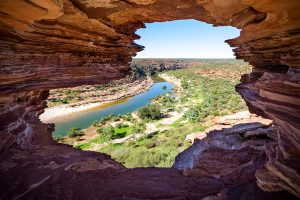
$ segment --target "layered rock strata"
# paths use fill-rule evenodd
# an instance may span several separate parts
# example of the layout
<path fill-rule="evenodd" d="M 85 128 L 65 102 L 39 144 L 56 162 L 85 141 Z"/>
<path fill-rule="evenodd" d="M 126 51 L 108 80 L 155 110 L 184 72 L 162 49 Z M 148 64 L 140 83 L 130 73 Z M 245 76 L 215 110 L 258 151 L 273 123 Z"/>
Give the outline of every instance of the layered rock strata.
<path fill-rule="evenodd" d="M 266 145 L 266 153 L 268 157 L 265 169 L 258 170 L 256 174 L 259 186 L 266 190 L 279 191 L 283 189 L 287 190 L 292 193 L 299 196 L 300 190 L 300 168 L 299 164 L 300 152 L 299 138 L 300 134 L 300 106 L 299 108 L 300 102 L 299 96 L 300 92 L 299 88 L 300 78 L 298 71 L 289 69 L 286 73 L 281 73 L 263 72 L 254 70 L 251 75 L 246 75 L 242 78 L 243 82 L 237 86 L 237 90 L 242 95 L 251 111 L 255 112 L 264 116 L 272 119 L 279 131 L 275 139 L 277 142 Z"/>
<path fill-rule="evenodd" d="M 228 175 L 235 174 L 235 171 L 239 171 L 243 168 L 247 168 L 260 162 L 261 162 L 260 168 L 262 168 L 264 164 L 266 156 L 265 153 L 265 145 L 276 141 L 272 137 L 278 133 L 278 130 L 272 124 L 270 120 L 263 120 L 259 117 L 253 117 L 249 118 L 243 118 L 233 125 L 216 125 L 214 129 L 210 127 L 208 131 L 202 133 L 194 134 L 194 142 L 192 146 L 178 155 L 172 168 L 183 170 L 185 175 L 200 177 L 204 175 L 216 178 L 222 178 Z"/>
<path fill-rule="evenodd" d="M 123 77 L 130 72 L 128 63 L 135 54 L 144 48 L 132 42 L 140 37 L 134 33 L 139 28 L 144 27 L 144 22 L 158 22 L 181 19 L 194 19 L 218 26 L 225 25 L 233 26 L 241 29 L 241 35 L 237 38 L 226 41 L 234 48 L 236 57 L 247 61 L 254 66 L 252 74 L 242 76 L 242 83 L 238 85 L 237 90 L 245 100 L 251 111 L 259 115 L 272 119 L 278 130 L 278 137 L 266 147 L 267 163 L 256 172 L 258 183 L 263 190 L 272 192 L 285 190 L 300 197 L 300 158 L 299 154 L 300 150 L 300 70 L 299 52 L 300 36 L 300 5 L 298 0 L 281 1 L 273 0 L 232 0 L 228 1 L 218 0 L 175 0 L 171 1 L 159 0 L 101 0 L 97 1 L 87 0 L 46 0 L 42 1 L 32 0 L 2 0 L 0 4 L 0 58 L 1 62 L 0 75 L 0 99 L 1 161 L 9 155 L 14 156 L 13 149 L 20 148 L 35 151 L 45 145 L 53 144 L 51 137 L 52 126 L 42 124 L 37 117 L 43 112 L 49 89 L 74 86 L 85 84 L 105 83 Z M 16 186 L 22 185 L 17 197 L 22 197 L 44 191 L 36 189 L 45 183 L 52 185 L 60 179 L 47 183 L 48 179 L 36 180 L 33 185 L 27 183 L 32 176 L 23 179 Z M 1 177 L 20 169 L 20 162 L 16 162 L 15 166 L 7 169 L 1 165 Z M 24 151 L 21 158 L 34 159 L 31 154 Z M 27 167 L 35 170 L 39 165 L 32 164 Z M 11 186 L 6 181 L 5 186 Z"/>

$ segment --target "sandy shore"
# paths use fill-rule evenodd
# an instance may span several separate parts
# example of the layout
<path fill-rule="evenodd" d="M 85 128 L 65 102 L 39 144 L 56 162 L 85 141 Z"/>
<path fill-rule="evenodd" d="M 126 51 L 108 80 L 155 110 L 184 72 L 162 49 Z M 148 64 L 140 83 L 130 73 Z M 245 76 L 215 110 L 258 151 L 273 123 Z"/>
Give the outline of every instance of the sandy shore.
<path fill-rule="evenodd" d="M 45 111 L 40 117 L 41 121 L 48 123 L 53 123 L 58 122 L 65 121 L 69 119 L 87 111 L 103 108 L 107 107 L 119 101 L 123 101 L 130 97 L 137 95 L 146 91 L 154 84 L 151 78 L 147 78 L 147 79 L 141 82 L 137 85 L 134 83 L 124 84 L 122 89 L 112 94 L 105 94 L 97 98 L 89 99 L 85 99 L 84 101 L 56 106 L 45 109 Z"/>
<path fill-rule="evenodd" d="M 105 100 L 100 98 L 99 97 L 99 102 L 88 102 L 87 100 L 80 102 L 52 107 L 45 109 L 45 111 L 40 117 L 41 121 L 45 123 L 53 123 L 65 121 L 73 117 L 78 116 L 78 114 L 95 109 L 103 108 L 109 106 L 114 102 L 120 100 L 142 93 L 149 89 L 153 82 L 148 80 L 141 83 L 140 86 L 133 87 L 129 90 L 123 91 L 119 91 L 118 93 L 111 95 L 106 96 Z M 180 80 L 168 75 L 163 73 L 163 74 L 158 75 L 162 78 L 171 83 L 177 87 L 181 88 L 181 84 Z"/>
<path fill-rule="evenodd" d="M 175 78 L 175 77 L 170 76 L 164 73 L 157 75 L 161 78 L 174 85 L 177 87 L 181 88 L 181 82 L 180 80 Z"/>
<path fill-rule="evenodd" d="M 76 106 L 72 107 L 68 105 L 63 105 L 46 109 L 44 113 L 41 115 L 40 116 L 41 121 L 45 122 L 46 123 L 54 123 L 57 121 L 61 121 L 61 119 L 68 116 L 69 117 L 74 114 L 80 112 L 88 111 L 89 110 L 94 109 L 97 107 L 110 103 L 111 102 L 100 102 L 96 103 L 90 103 L 83 105 Z"/>

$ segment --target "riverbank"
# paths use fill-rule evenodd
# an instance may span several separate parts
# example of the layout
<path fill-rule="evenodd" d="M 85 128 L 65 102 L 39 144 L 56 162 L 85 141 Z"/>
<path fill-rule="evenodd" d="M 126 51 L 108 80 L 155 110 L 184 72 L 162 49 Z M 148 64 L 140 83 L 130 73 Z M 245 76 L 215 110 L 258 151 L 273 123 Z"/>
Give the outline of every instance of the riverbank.
<path fill-rule="evenodd" d="M 167 109 L 162 108 L 162 113 L 163 117 L 159 120 L 155 121 L 151 121 L 144 124 L 144 132 L 142 133 L 131 135 L 121 138 L 114 139 L 107 142 L 101 143 L 95 142 L 91 142 L 91 145 L 85 150 L 95 151 L 111 144 L 119 144 L 130 141 L 134 140 L 138 140 L 138 139 L 147 135 L 150 135 L 156 132 L 166 131 L 172 129 L 171 124 L 182 118 L 187 109 L 185 108 L 175 111 L 171 111 Z M 99 133 L 97 131 L 97 127 L 90 125 L 89 127 L 81 130 L 82 135 L 75 138 L 70 137 L 66 136 L 59 138 L 59 142 L 62 143 L 71 145 L 75 146 L 79 146 L 93 140 L 99 141 L 95 138 L 99 137 Z M 178 99 L 182 90 L 180 86 L 180 80 L 166 74 L 159 74 L 157 79 L 154 78 L 153 80 L 159 80 L 160 84 L 159 88 L 162 88 L 162 86 L 166 86 L 166 80 L 170 84 L 175 86 L 173 91 Z M 116 121 L 105 122 L 115 128 L 117 124 L 124 123 L 128 124 L 131 126 L 136 123 L 145 123 L 138 116 L 136 111 L 130 113 L 130 115 L 133 121 L 127 121 L 122 117 Z M 160 96 L 153 99 L 149 99 L 152 103 L 156 104 Z M 166 93 L 165 95 L 169 96 L 170 94 Z"/>
<path fill-rule="evenodd" d="M 137 95 L 146 91 L 153 85 L 153 81 L 150 76 L 145 79 L 141 79 L 133 82 L 118 84 L 117 87 L 105 88 L 105 90 L 93 91 L 95 90 L 86 90 L 90 86 L 86 86 L 79 88 L 73 89 L 68 93 L 75 93 L 71 91 L 76 91 L 79 98 L 84 99 L 73 103 L 64 104 L 57 106 L 55 106 L 45 109 L 45 111 L 40 117 L 41 120 L 46 123 L 54 123 L 63 119 L 63 118 L 70 117 L 73 115 L 101 107 L 105 107 L 111 105 L 115 101 L 128 98 L 129 97 Z M 62 94 L 51 95 L 50 98 L 57 98 Z"/>
<path fill-rule="evenodd" d="M 187 139 L 194 133 L 203 133 L 208 128 L 216 125 L 216 118 L 233 114 L 247 109 L 241 98 L 235 91 L 235 85 L 239 82 L 238 76 L 249 68 L 246 63 L 242 66 L 238 63 L 223 63 L 217 64 L 213 63 L 206 66 L 193 67 L 177 70 L 164 72 L 157 76 L 177 87 L 170 91 L 166 91 L 155 97 L 149 98 L 152 104 L 157 104 L 160 108 L 160 118 L 153 120 L 140 118 L 138 113 L 133 113 L 134 109 L 128 114 L 115 115 L 109 118 L 101 118 L 87 129 L 82 129 L 82 136 L 74 137 L 64 137 L 59 139 L 59 142 L 72 145 L 83 150 L 96 151 L 108 154 L 114 159 L 121 163 L 128 168 L 153 166 L 158 167 L 170 167 L 174 162 L 176 155 L 192 145 Z M 157 89 L 163 90 L 165 83 L 157 84 Z M 222 75 L 230 69 L 232 76 L 224 76 Z M 208 76 L 203 72 L 210 71 L 211 76 Z M 133 104 L 137 104 L 141 100 L 136 100 Z M 74 124 L 78 125 L 79 121 Z"/>
<path fill-rule="evenodd" d="M 181 85 L 181 80 L 176 78 L 173 76 L 171 76 L 165 73 L 160 73 L 162 74 L 158 74 L 159 77 L 172 84 L 178 88 L 181 88 L 182 84 Z"/>

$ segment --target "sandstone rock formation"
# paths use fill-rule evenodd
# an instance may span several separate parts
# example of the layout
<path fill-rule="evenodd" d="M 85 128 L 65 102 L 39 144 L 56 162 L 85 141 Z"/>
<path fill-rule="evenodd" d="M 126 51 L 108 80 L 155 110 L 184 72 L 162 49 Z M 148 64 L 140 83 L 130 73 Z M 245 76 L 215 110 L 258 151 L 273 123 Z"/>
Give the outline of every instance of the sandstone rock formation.
<path fill-rule="evenodd" d="M 201 140 L 207 137 L 208 134 L 213 131 L 220 131 L 224 129 L 228 129 L 228 131 L 226 131 L 226 134 L 230 134 L 231 132 L 238 133 L 243 133 L 243 136 L 247 137 L 251 136 L 255 136 L 263 134 L 265 135 L 270 131 L 263 129 L 260 128 L 262 127 L 269 126 L 273 123 L 272 122 L 271 120 L 265 119 L 254 114 L 249 113 L 249 111 L 243 111 L 232 114 L 220 117 L 216 117 L 213 121 L 216 124 L 206 129 L 205 130 L 204 132 L 200 132 L 192 133 L 186 136 L 186 141 L 189 141 L 190 143 L 194 143 L 194 140 L 199 139 Z M 271 132 L 270 135 L 274 135 Z M 248 124 L 250 125 L 245 125 Z"/>
<path fill-rule="evenodd" d="M 244 134 L 250 131 L 254 131 L 259 129 L 268 130 L 276 134 L 278 130 L 269 124 L 258 123 L 256 119 L 251 122 L 237 124 L 230 128 L 225 128 L 208 132 L 206 137 L 202 139 L 196 139 L 192 146 L 178 155 L 172 168 L 183 170 L 183 174 L 190 177 L 209 177 L 220 181 L 226 185 L 239 185 L 243 184 L 250 185 L 256 181 L 254 175 L 256 171 L 263 168 L 266 160 L 265 149 L 265 144 L 274 142 L 274 139 L 268 137 L 266 133 L 262 131 L 254 137 L 246 137 Z M 223 196 L 224 191 L 222 191 L 218 194 L 219 198 Z M 245 190 L 241 193 L 247 193 L 249 190 Z"/>
<path fill-rule="evenodd" d="M 259 121 L 259 118 L 255 118 L 250 121 L 248 120 L 242 120 L 241 122 L 230 127 L 213 130 L 206 133 L 206 137 L 197 140 L 197 134 L 195 135 L 195 140 L 193 145 L 178 155 L 174 164 L 173 167 L 178 169 L 185 170 L 185 174 L 189 176 L 196 176 L 200 177 L 204 175 L 216 178 L 226 177 L 224 176 L 235 174 L 234 171 L 239 170 L 244 167 L 249 168 L 250 165 L 256 164 L 257 159 L 263 163 L 260 168 L 262 167 L 265 161 L 265 144 L 273 142 L 275 140 L 268 136 L 268 132 L 274 133 L 269 135 L 277 134 L 278 130 L 274 127 L 269 122 Z M 258 131 L 256 130 L 261 130 L 255 135 L 250 136 L 246 133 Z"/>
<path fill-rule="evenodd" d="M 1 0 L 0 5 L 0 73 L 0 121 L 1 181 L 5 187 L 1 187 L 1 198 L 36 198 L 43 193 L 45 198 L 52 198 L 44 193 L 48 189 L 66 199 L 76 198 L 79 189 L 72 180 L 80 177 L 81 181 L 94 180 L 97 185 L 105 175 L 110 180 L 118 176 L 131 180 L 139 191 L 133 192 L 125 188 L 117 190 L 108 190 L 118 195 L 112 197 L 132 197 L 148 198 L 152 195 L 156 198 L 192 198 L 218 194 L 223 185 L 218 182 L 212 182 L 206 179 L 188 179 L 179 175 L 177 171 L 168 171 L 159 179 L 154 178 L 165 173 L 160 170 L 145 169 L 145 173 L 153 174 L 153 182 L 143 185 L 143 180 L 148 177 L 140 176 L 142 169 L 127 173 L 113 167 L 109 167 L 113 172 L 97 168 L 84 167 L 90 170 L 86 172 L 72 170 L 43 170 L 47 162 L 56 169 L 56 163 L 68 162 L 68 156 L 59 156 L 53 151 L 75 151 L 67 147 L 57 146 L 51 137 L 52 125 L 42 124 L 38 118 L 45 108 L 49 89 L 89 84 L 104 83 L 123 77 L 130 72 L 128 63 L 135 54 L 144 48 L 132 42 L 137 39 L 136 30 L 143 27 L 145 22 L 158 22 L 181 19 L 194 19 L 218 26 L 230 25 L 241 29 L 241 36 L 227 41 L 230 46 L 235 47 L 234 51 L 237 58 L 243 59 L 254 66 L 252 74 L 242 76 L 242 83 L 237 86 L 237 90 L 245 100 L 251 112 L 271 119 L 278 130 L 278 134 L 274 142 L 268 143 L 265 148 L 267 162 L 255 172 L 258 184 L 263 190 L 273 192 L 286 190 L 300 198 L 300 63 L 299 59 L 300 29 L 300 4 L 298 0 L 281 1 L 277 0 L 174 0 L 54 0 Z M 222 197 L 229 199 L 236 197 L 234 191 L 238 188 L 242 191 L 254 189 L 255 185 L 241 185 L 228 186 Z M 61 180 L 67 180 L 68 187 L 65 191 L 61 185 L 55 186 Z M 217 189 L 213 190 L 200 190 L 196 183 Z M 99 198 L 105 193 L 95 188 L 92 192 L 96 192 L 94 197 Z M 88 155 L 81 153 L 78 159 L 86 159 Z M 90 159 L 97 159 L 103 155 L 98 154 Z M 80 189 L 87 194 L 89 187 Z M 172 193 L 171 187 L 179 190 Z M 121 184 L 119 180 L 110 184 Z M 155 192 L 163 194 L 155 197 Z M 189 190 L 189 194 L 180 192 Z M 9 183 L 15 179 L 14 185 Z M 146 188 L 145 194 L 140 192 Z M 46 151 L 44 145 L 49 146 Z M 12 160 L 9 164 L 5 160 Z M 183 187 L 190 184 L 189 188 Z M 220 155 L 225 152 L 219 151 Z"/>

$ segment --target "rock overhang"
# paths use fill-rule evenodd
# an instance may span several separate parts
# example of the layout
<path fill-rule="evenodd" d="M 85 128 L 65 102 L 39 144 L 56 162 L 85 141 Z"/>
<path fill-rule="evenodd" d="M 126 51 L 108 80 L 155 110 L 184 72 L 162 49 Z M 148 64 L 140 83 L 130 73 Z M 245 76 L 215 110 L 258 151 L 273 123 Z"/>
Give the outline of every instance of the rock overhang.
<path fill-rule="evenodd" d="M 175 0 L 171 2 L 163 0 L 101 0 L 97 1 L 85 0 L 57 0 L 31 1 L 19 0 L 15 1 L 3 0 L 0 4 L 0 57 L 1 61 L 0 86 L 0 122 L 2 134 L 1 150 L 11 149 L 16 146 L 26 149 L 33 149 L 41 145 L 52 145 L 51 133 L 53 127 L 41 123 L 38 118 L 39 114 L 43 112 L 49 89 L 88 84 L 106 83 L 121 78 L 130 73 L 129 62 L 143 47 L 133 42 L 140 37 L 135 34 L 136 30 L 144 27 L 144 23 L 159 22 L 182 19 L 194 19 L 218 26 L 230 25 L 241 29 L 241 33 L 238 38 L 226 40 L 228 44 L 233 47 L 237 58 L 245 60 L 254 66 L 251 74 L 243 76 L 241 82 L 237 87 L 237 91 L 242 95 L 251 111 L 273 120 L 279 131 L 276 144 L 269 145 L 266 150 L 268 157 L 265 169 L 257 172 L 258 183 L 264 189 L 268 191 L 286 190 L 299 196 L 300 192 L 300 185 L 297 181 L 300 177 L 299 157 L 300 151 L 300 98 L 299 94 L 300 76 L 299 48 L 300 42 L 300 3 L 296 0 L 283 1 L 269 0 L 232 0 L 228 1 L 218 0 Z"/>

